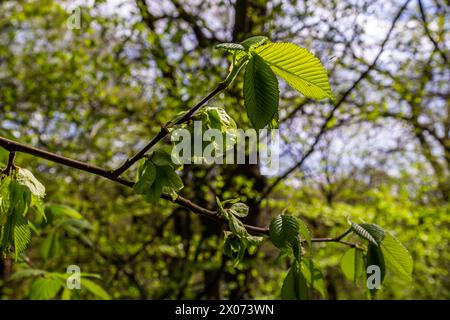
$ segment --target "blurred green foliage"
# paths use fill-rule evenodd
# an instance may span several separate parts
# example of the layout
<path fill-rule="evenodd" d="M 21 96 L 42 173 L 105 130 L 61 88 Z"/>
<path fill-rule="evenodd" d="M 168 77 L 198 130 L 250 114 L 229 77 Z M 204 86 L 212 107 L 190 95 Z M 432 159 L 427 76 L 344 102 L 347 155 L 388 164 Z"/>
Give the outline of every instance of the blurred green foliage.
<path fill-rule="evenodd" d="M 337 61 L 328 67 L 334 93 L 338 100 L 371 61 L 379 45 L 364 27 L 374 20 L 391 19 L 398 8 L 393 5 L 386 9 L 389 13 L 379 14 L 381 3 L 313 2 L 290 1 L 286 3 L 253 1 L 245 8 L 216 1 L 188 4 L 168 0 L 169 11 L 152 1 L 124 1 L 124 7 L 114 7 L 101 1 L 81 6 L 81 29 L 70 30 L 65 23 L 71 14 L 70 1 L 22 0 L 0 2 L 0 135 L 94 164 L 115 168 L 159 131 L 160 126 L 195 103 L 225 76 L 229 61 L 214 45 L 225 40 L 241 40 L 252 34 L 267 34 L 274 40 L 291 40 L 320 54 L 322 62 Z M 307 223 L 314 237 L 336 236 L 348 229 L 347 218 L 378 224 L 392 230 L 410 252 L 414 261 L 413 282 L 406 283 L 398 277 L 387 277 L 378 298 L 393 299 L 446 299 L 450 297 L 449 212 L 450 111 L 449 107 L 448 64 L 429 40 L 417 4 L 413 0 L 407 9 L 383 59 L 349 95 L 339 112 L 328 124 L 330 130 L 308 163 L 280 184 L 260 203 L 258 197 L 274 178 L 262 176 L 258 166 L 186 166 L 182 174 L 184 184 L 183 195 L 207 208 L 215 208 L 217 199 L 239 198 L 251 208 L 245 223 L 266 225 L 286 208 Z M 113 299 L 244 298 L 271 299 L 279 297 L 289 264 L 267 240 L 254 255 L 246 255 L 239 265 L 223 254 L 223 231 L 221 226 L 163 200 L 151 205 L 132 191 L 109 181 L 19 153 L 15 164 L 30 170 L 46 187 L 47 221 L 40 221 L 24 261 L 0 260 L 0 299 L 15 299 L 41 297 L 31 290 L 36 279 L 46 279 L 42 272 L 64 274 L 68 265 L 79 265 L 83 273 L 101 275 L 97 280 Z M 286 89 L 280 100 L 280 130 L 287 148 L 282 163 L 289 168 L 306 151 L 330 108 L 329 102 L 311 102 Z M 348 281 L 340 268 L 340 259 L 348 248 L 337 243 L 314 243 L 313 248 L 314 265 L 324 274 L 324 291 L 329 299 L 359 299 L 365 297 L 365 289 Z M 251 123 L 243 110 L 242 76 L 210 105 L 224 107 L 240 128 L 249 128 Z M 430 33 L 442 48 L 449 47 L 449 14 L 439 0 L 427 4 Z M 99 288 L 77 291 L 71 298 L 98 298 Z M 50 280 L 49 290 L 61 298 L 69 297 Z M 0 164 L 6 165 L 8 154 L 0 148 Z M 334 139 L 350 148 L 332 149 Z M 127 175 L 134 179 L 138 169 L 134 167 Z M 378 133 L 383 127 L 388 136 Z M 316 291 L 310 298 L 320 298 Z M 352 235 L 348 241 L 359 241 Z M 394 139 L 396 145 L 386 147 Z"/>

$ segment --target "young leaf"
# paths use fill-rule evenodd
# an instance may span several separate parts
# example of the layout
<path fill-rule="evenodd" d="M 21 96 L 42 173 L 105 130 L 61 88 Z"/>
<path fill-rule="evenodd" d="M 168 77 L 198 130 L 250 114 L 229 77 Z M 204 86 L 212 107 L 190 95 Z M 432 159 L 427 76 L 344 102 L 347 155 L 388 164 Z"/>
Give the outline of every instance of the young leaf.
<path fill-rule="evenodd" d="M 9 179 L 3 179 L 0 183 L 0 188 L 2 196 L 2 205 L 0 208 L 0 224 L 1 228 L 0 235 L 0 251 L 6 251 L 14 247 L 15 254 L 16 260 L 19 254 L 23 252 L 31 241 L 31 229 L 25 216 L 31 204 L 32 194 L 29 188 L 19 183 L 15 180 Z"/>
<path fill-rule="evenodd" d="M 31 241 L 31 229 L 26 218 L 15 213 L 14 218 L 12 216 L 10 219 L 12 222 L 15 218 L 13 229 L 14 241 L 13 239 L 15 254 L 16 261 L 20 253 L 24 252 L 26 248 L 27 248 Z"/>
<path fill-rule="evenodd" d="M 247 51 L 251 49 L 254 49 L 262 45 L 268 41 L 270 40 L 267 37 L 263 36 L 254 36 L 249 38 L 248 38 L 240 43 Z"/>
<path fill-rule="evenodd" d="M 45 206 L 45 214 L 53 219 L 57 217 L 67 217 L 79 220 L 83 219 L 83 216 L 77 211 L 70 207 L 64 205 L 56 204 L 50 204 Z"/>
<path fill-rule="evenodd" d="M 38 278 L 32 283 L 29 294 L 29 298 L 32 300 L 46 300 L 53 299 L 62 288 L 63 284 L 60 280 L 51 278 Z"/>
<path fill-rule="evenodd" d="M 242 238 L 235 234 L 231 232 L 225 232 L 224 253 L 226 255 L 233 259 L 234 259 L 234 266 L 236 266 L 241 262 L 244 257 L 247 247 L 246 242 L 242 241 L 243 238 Z"/>
<path fill-rule="evenodd" d="M 155 152 L 151 158 L 146 160 L 141 166 L 138 173 L 138 179 L 133 188 L 136 193 L 144 195 L 145 199 L 150 203 L 154 203 L 158 201 L 163 191 L 165 191 L 174 196 L 176 192 L 183 188 L 183 183 L 180 177 L 175 171 L 175 166 L 171 160 L 170 155 L 166 152 Z"/>
<path fill-rule="evenodd" d="M 373 224 L 357 224 L 353 222 L 351 222 L 351 226 L 353 231 L 359 236 L 377 246 L 379 246 L 382 241 L 384 237 L 385 232 L 382 228 L 377 225 Z"/>
<path fill-rule="evenodd" d="M 400 276 L 407 281 L 412 281 L 413 261 L 407 249 L 402 245 L 399 240 L 387 231 L 383 240 L 381 243 L 381 251 L 383 254 L 385 262 L 387 267 L 395 272 Z"/>
<path fill-rule="evenodd" d="M 8 161 L 9 153 L 6 149 L 0 148 L 0 167 L 5 167 Z"/>
<path fill-rule="evenodd" d="M 43 198 L 45 195 L 45 187 L 35 178 L 31 172 L 25 169 L 21 168 L 19 168 L 17 174 L 16 180 L 18 184 L 22 185 L 28 188 L 33 195 L 39 198 Z"/>
<path fill-rule="evenodd" d="M 281 299 L 286 300 L 305 300 L 309 299 L 309 292 L 306 279 L 302 271 L 298 266 L 298 262 L 294 262 L 294 263 L 289 270 L 285 279 L 284 280 L 281 292 Z"/>
<path fill-rule="evenodd" d="M 59 233 L 57 232 L 52 232 L 46 237 L 41 246 L 41 255 L 46 262 L 48 260 L 59 253 L 60 247 Z"/>
<path fill-rule="evenodd" d="M 170 150 L 165 150 L 165 148 L 161 148 L 156 150 L 155 150 L 151 156 L 149 157 L 154 165 L 158 166 L 170 166 L 175 169 L 177 165 L 173 163 Z"/>
<path fill-rule="evenodd" d="M 233 215 L 229 215 L 229 226 L 231 231 L 237 235 L 241 237 L 244 237 L 248 235 L 248 233 L 243 224 L 238 218 Z"/>
<path fill-rule="evenodd" d="M 351 248 L 345 252 L 340 261 L 340 265 L 343 272 L 346 278 L 356 284 L 358 280 L 364 273 L 364 269 L 363 254 L 361 250 L 355 248 Z"/>
<path fill-rule="evenodd" d="M 61 300 L 70 300 L 71 298 L 72 292 L 73 291 L 67 288 L 64 288 L 62 293 L 61 296 Z"/>
<path fill-rule="evenodd" d="M 231 206 L 230 211 L 232 214 L 238 217 L 242 218 L 247 216 L 249 212 L 249 209 L 247 205 L 239 202 L 240 203 L 236 203 Z"/>
<path fill-rule="evenodd" d="M 162 166 L 157 168 L 162 171 L 158 173 L 158 177 L 164 179 L 162 183 L 163 183 L 164 187 L 166 187 L 175 191 L 178 191 L 182 189 L 184 185 L 179 175 L 174 171 L 172 167 L 168 166 Z"/>
<path fill-rule="evenodd" d="M 310 288 L 314 289 L 321 294 L 322 297 L 326 297 L 326 293 L 325 284 L 322 273 L 315 265 L 312 259 L 306 259 L 301 265 L 302 271 L 307 283 Z"/>
<path fill-rule="evenodd" d="M 138 179 L 134 186 L 133 187 L 134 191 L 139 194 L 146 194 L 149 190 L 153 184 L 156 178 L 156 168 L 152 161 L 146 160 L 143 165 L 139 168 L 138 175 Z"/>
<path fill-rule="evenodd" d="M 367 267 L 374 265 L 379 267 L 381 272 L 380 277 L 380 283 L 382 283 L 384 279 L 386 270 L 385 267 L 385 260 L 382 252 L 380 248 L 380 247 L 377 246 L 369 242 L 366 260 L 366 270 L 367 272 Z"/>
<path fill-rule="evenodd" d="M 240 51 L 245 51 L 246 49 L 243 45 L 235 43 L 221 43 L 215 46 L 215 47 L 219 49 L 224 49 L 228 51 L 237 51 L 242 50 Z"/>
<path fill-rule="evenodd" d="M 47 273 L 45 272 L 47 271 L 36 269 L 32 269 L 28 268 L 26 269 L 22 269 L 18 270 L 12 274 L 9 280 L 19 280 L 31 277 L 41 276 Z"/>
<path fill-rule="evenodd" d="M 317 99 L 329 98 L 334 99 L 329 83 L 328 76 L 319 59 L 318 59 L 306 49 L 290 43 L 268 43 L 255 49 L 256 53 L 263 58 L 276 74 L 283 78 L 287 83 L 306 97 Z"/>
<path fill-rule="evenodd" d="M 99 298 L 103 300 L 110 300 L 111 298 L 109 294 L 100 286 L 94 282 L 88 279 L 82 277 L 81 281 L 81 285 L 85 288 L 96 297 Z"/>
<path fill-rule="evenodd" d="M 281 249 L 287 247 L 291 247 L 298 240 L 299 236 L 299 225 L 298 221 L 295 217 L 288 215 L 281 214 L 272 219 L 271 223 L 269 228 L 270 238 L 273 244 L 277 247 Z"/>
<path fill-rule="evenodd" d="M 244 100 L 248 115 L 255 129 L 261 129 L 270 123 L 278 112 L 279 91 L 277 78 L 269 66 L 264 61 L 261 57 L 255 54 L 248 63 L 246 67 L 244 79 Z"/>
<path fill-rule="evenodd" d="M 303 236 L 306 241 L 307 242 L 310 255 L 311 255 L 312 248 L 311 235 L 309 230 L 306 224 L 303 220 L 299 219 L 298 220 L 299 225 L 299 229 L 301 236 Z"/>

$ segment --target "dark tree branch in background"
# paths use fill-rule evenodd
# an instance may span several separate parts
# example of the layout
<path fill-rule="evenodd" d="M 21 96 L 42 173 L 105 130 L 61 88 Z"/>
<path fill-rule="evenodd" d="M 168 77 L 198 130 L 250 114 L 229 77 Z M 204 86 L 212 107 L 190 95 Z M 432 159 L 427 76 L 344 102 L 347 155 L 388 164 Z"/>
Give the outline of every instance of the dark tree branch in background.
<path fill-rule="evenodd" d="M 270 184 L 262 194 L 259 200 L 260 202 L 269 195 L 279 183 L 288 177 L 293 172 L 302 166 L 306 159 L 314 152 L 317 145 L 320 141 L 322 137 L 328 130 L 328 125 L 341 105 L 345 102 L 347 98 L 360 83 L 361 81 L 365 79 L 370 72 L 376 65 L 397 23 L 403 12 L 406 8 L 410 1 L 411 0 L 407 0 L 399 10 L 394 19 L 386 36 L 381 44 L 380 48 L 374 60 L 352 85 L 349 89 L 347 89 L 334 106 L 328 115 L 321 127 L 318 134 L 316 136 L 314 141 L 307 151 L 296 164 L 287 170 Z"/>
<path fill-rule="evenodd" d="M 429 29 L 425 11 L 421 0 L 418 0 L 418 3 L 419 9 L 423 23 L 425 31 L 425 32 L 427 36 L 441 56 L 444 62 L 448 65 L 449 63 L 448 59 L 444 51 L 441 50 L 438 44 L 431 34 Z"/>

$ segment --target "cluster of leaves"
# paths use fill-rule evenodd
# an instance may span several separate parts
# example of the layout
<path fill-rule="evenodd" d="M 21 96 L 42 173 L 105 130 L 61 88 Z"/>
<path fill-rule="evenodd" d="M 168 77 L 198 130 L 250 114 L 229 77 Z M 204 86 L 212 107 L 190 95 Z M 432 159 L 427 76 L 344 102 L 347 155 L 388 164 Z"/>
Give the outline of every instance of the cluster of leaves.
<path fill-rule="evenodd" d="M 42 200 L 45 195 L 45 188 L 33 175 L 30 171 L 22 168 L 13 168 L 9 175 L 1 173 L 0 179 L 0 253 L 6 254 L 14 250 L 16 259 L 28 246 L 31 240 L 31 233 L 33 225 L 29 218 L 29 212 L 31 208 L 41 217 L 45 220 L 45 214 Z"/>
<path fill-rule="evenodd" d="M 96 274 L 84 273 L 80 273 L 80 290 L 68 288 L 67 283 L 71 274 L 67 273 L 48 272 L 44 270 L 25 268 L 17 271 L 11 276 L 11 280 L 19 280 L 31 278 L 33 281 L 29 290 L 28 298 L 32 300 L 47 300 L 54 299 L 58 297 L 63 300 L 70 300 L 72 299 L 81 292 L 87 291 L 97 299 L 108 300 L 110 299 L 110 295 L 100 286 L 88 278 L 100 279 L 100 276 Z"/>
<path fill-rule="evenodd" d="M 41 246 L 41 255 L 45 262 L 46 261 L 57 256 L 62 252 L 64 252 L 67 242 L 65 241 L 69 236 L 81 241 L 89 247 L 93 246 L 92 242 L 86 234 L 87 231 L 92 231 L 93 229 L 92 225 L 77 211 L 67 206 L 58 204 L 50 204 L 45 206 L 45 212 L 47 219 L 46 224 L 49 228 L 47 235 Z"/>
<path fill-rule="evenodd" d="M 367 248 L 352 248 L 345 252 L 341 259 L 340 264 L 345 277 L 356 284 L 362 280 L 368 281 L 366 272 L 369 266 L 377 266 L 381 272 L 380 277 L 380 285 L 383 281 L 386 273 L 386 269 L 389 269 L 397 274 L 399 277 L 408 282 L 412 281 L 413 261 L 408 251 L 392 233 L 387 231 L 375 224 L 362 223 L 358 224 L 350 221 L 351 229 L 354 234 L 367 241 Z M 375 296 L 377 290 L 370 290 L 370 295 Z"/>
<path fill-rule="evenodd" d="M 137 181 L 133 187 L 135 192 L 144 196 L 145 200 L 151 203 L 156 203 L 160 198 L 163 192 L 169 193 L 172 197 L 176 198 L 177 192 L 183 188 L 183 183 L 180 177 L 176 172 L 178 165 L 173 162 L 170 152 L 163 148 L 159 148 L 144 159 L 138 171 Z"/>
<path fill-rule="evenodd" d="M 189 132 L 190 143 L 180 144 L 183 148 L 179 151 L 177 146 L 174 147 L 174 152 L 183 163 L 194 163 L 198 164 L 203 163 L 210 164 L 217 158 L 222 157 L 226 151 L 233 148 L 237 141 L 237 126 L 234 120 L 227 113 L 224 108 L 207 106 L 194 115 L 189 122 L 183 125 Z M 175 131 L 172 135 L 172 141 L 178 140 L 177 134 L 181 131 Z M 205 135 L 206 131 L 210 135 Z M 200 146 L 202 150 L 198 150 Z M 180 151 L 183 151 L 182 155 Z"/>
<path fill-rule="evenodd" d="M 248 206 L 243 203 L 239 202 L 239 199 L 233 199 L 222 201 L 216 198 L 220 216 L 228 221 L 228 226 L 230 231 L 225 231 L 224 254 L 234 259 L 235 263 L 235 266 L 241 262 L 244 257 L 246 252 L 253 254 L 259 245 L 263 242 L 264 238 L 257 236 L 253 236 L 249 234 L 243 223 L 240 219 L 246 217 L 249 212 Z M 227 206 L 231 204 L 231 207 Z"/>
<path fill-rule="evenodd" d="M 30 244 L 32 231 L 39 234 L 47 225 L 51 228 L 41 246 L 41 256 L 46 261 L 61 253 L 67 236 L 72 236 L 84 241 L 87 245 L 92 246 L 91 242 L 86 235 L 85 230 L 92 230 L 92 226 L 82 216 L 79 212 L 67 206 L 56 204 L 44 205 L 43 200 L 45 196 L 45 187 L 26 169 L 13 166 L 8 174 L 1 172 L 0 179 L 0 252 L 3 256 L 13 251 L 16 261 Z M 29 290 L 29 298 L 39 300 L 53 299 L 59 294 L 62 299 L 71 299 L 76 291 L 66 288 L 66 281 L 70 275 L 66 274 L 35 269 L 25 268 L 12 275 L 11 281 L 27 278 L 35 278 Z M 82 287 L 99 299 L 109 299 L 109 295 L 98 284 L 86 278 L 93 277 L 99 279 L 99 275 L 82 273 Z"/>
<path fill-rule="evenodd" d="M 350 222 L 351 227 L 342 237 L 353 233 L 367 242 L 367 246 L 356 245 L 345 252 L 341 259 L 340 264 L 345 277 L 356 284 L 361 280 L 365 280 L 364 284 L 368 289 L 369 273 L 368 266 L 377 266 L 380 271 L 380 286 L 385 277 L 386 267 L 395 272 L 404 280 L 411 281 L 413 268 L 412 258 L 407 250 L 394 236 L 377 225 L 364 223 L 360 224 Z M 281 250 L 281 256 L 292 257 L 291 266 L 284 280 L 281 292 L 281 299 L 310 299 L 312 289 L 325 297 L 324 281 L 321 273 L 312 260 L 311 236 L 308 228 L 301 220 L 291 215 L 281 214 L 273 219 L 270 225 L 270 238 L 273 244 Z M 367 290 L 373 299 L 378 288 Z M 303 243 L 308 246 L 308 254 L 304 254 Z"/>
<path fill-rule="evenodd" d="M 281 294 L 281 299 L 309 299 L 312 291 L 319 293 L 324 298 L 326 294 L 323 277 L 321 272 L 315 265 L 312 259 L 312 248 L 311 235 L 309 229 L 303 221 L 293 216 L 282 213 L 272 220 L 270 226 L 270 239 L 275 246 L 280 249 L 280 257 L 288 257 L 291 261 L 291 266 L 283 283 Z M 304 253 L 303 243 L 307 244 L 308 254 Z"/>
<path fill-rule="evenodd" d="M 301 93 L 306 97 L 317 99 L 329 98 L 334 100 L 327 74 L 320 61 L 306 49 L 291 43 L 271 43 L 267 37 L 261 36 L 255 36 L 238 43 L 223 43 L 216 46 L 233 53 L 233 65 L 239 65 L 246 62 L 244 81 L 244 96 L 247 113 L 255 129 L 261 129 L 267 126 L 275 128 L 278 124 L 278 113 L 279 89 L 276 75 L 280 76 L 293 88 Z"/>

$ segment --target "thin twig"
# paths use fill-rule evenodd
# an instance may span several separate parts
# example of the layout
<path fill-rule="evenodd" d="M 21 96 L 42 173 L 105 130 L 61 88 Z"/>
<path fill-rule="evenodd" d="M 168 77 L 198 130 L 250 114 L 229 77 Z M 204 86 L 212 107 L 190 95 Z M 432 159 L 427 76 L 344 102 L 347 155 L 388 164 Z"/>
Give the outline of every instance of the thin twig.
<path fill-rule="evenodd" d="M 227 86 L 226 82 L 221 82 L 218 86 L 205 97 L 198 103 L 193 107 L 187 111 L 185 115 L 175 122 L 173 123 L 169 122 L 164 127 L 163 125 L 160 131 L 148 144 L 132 157 L 126 160 L 124 164 L 117 169 L 113 171 L 113 175 L 117 177 L 119 176 L 131 167 L 131 166 L 144 157 L 147 152 L 160 141 L 166 137 L 169 133 L 168 128 L 173 125 L 177 125 L 182 124 L 190 120 L 193 115 L 203 106 L 210 100 L 220 92 L 224 90 Z"/>

